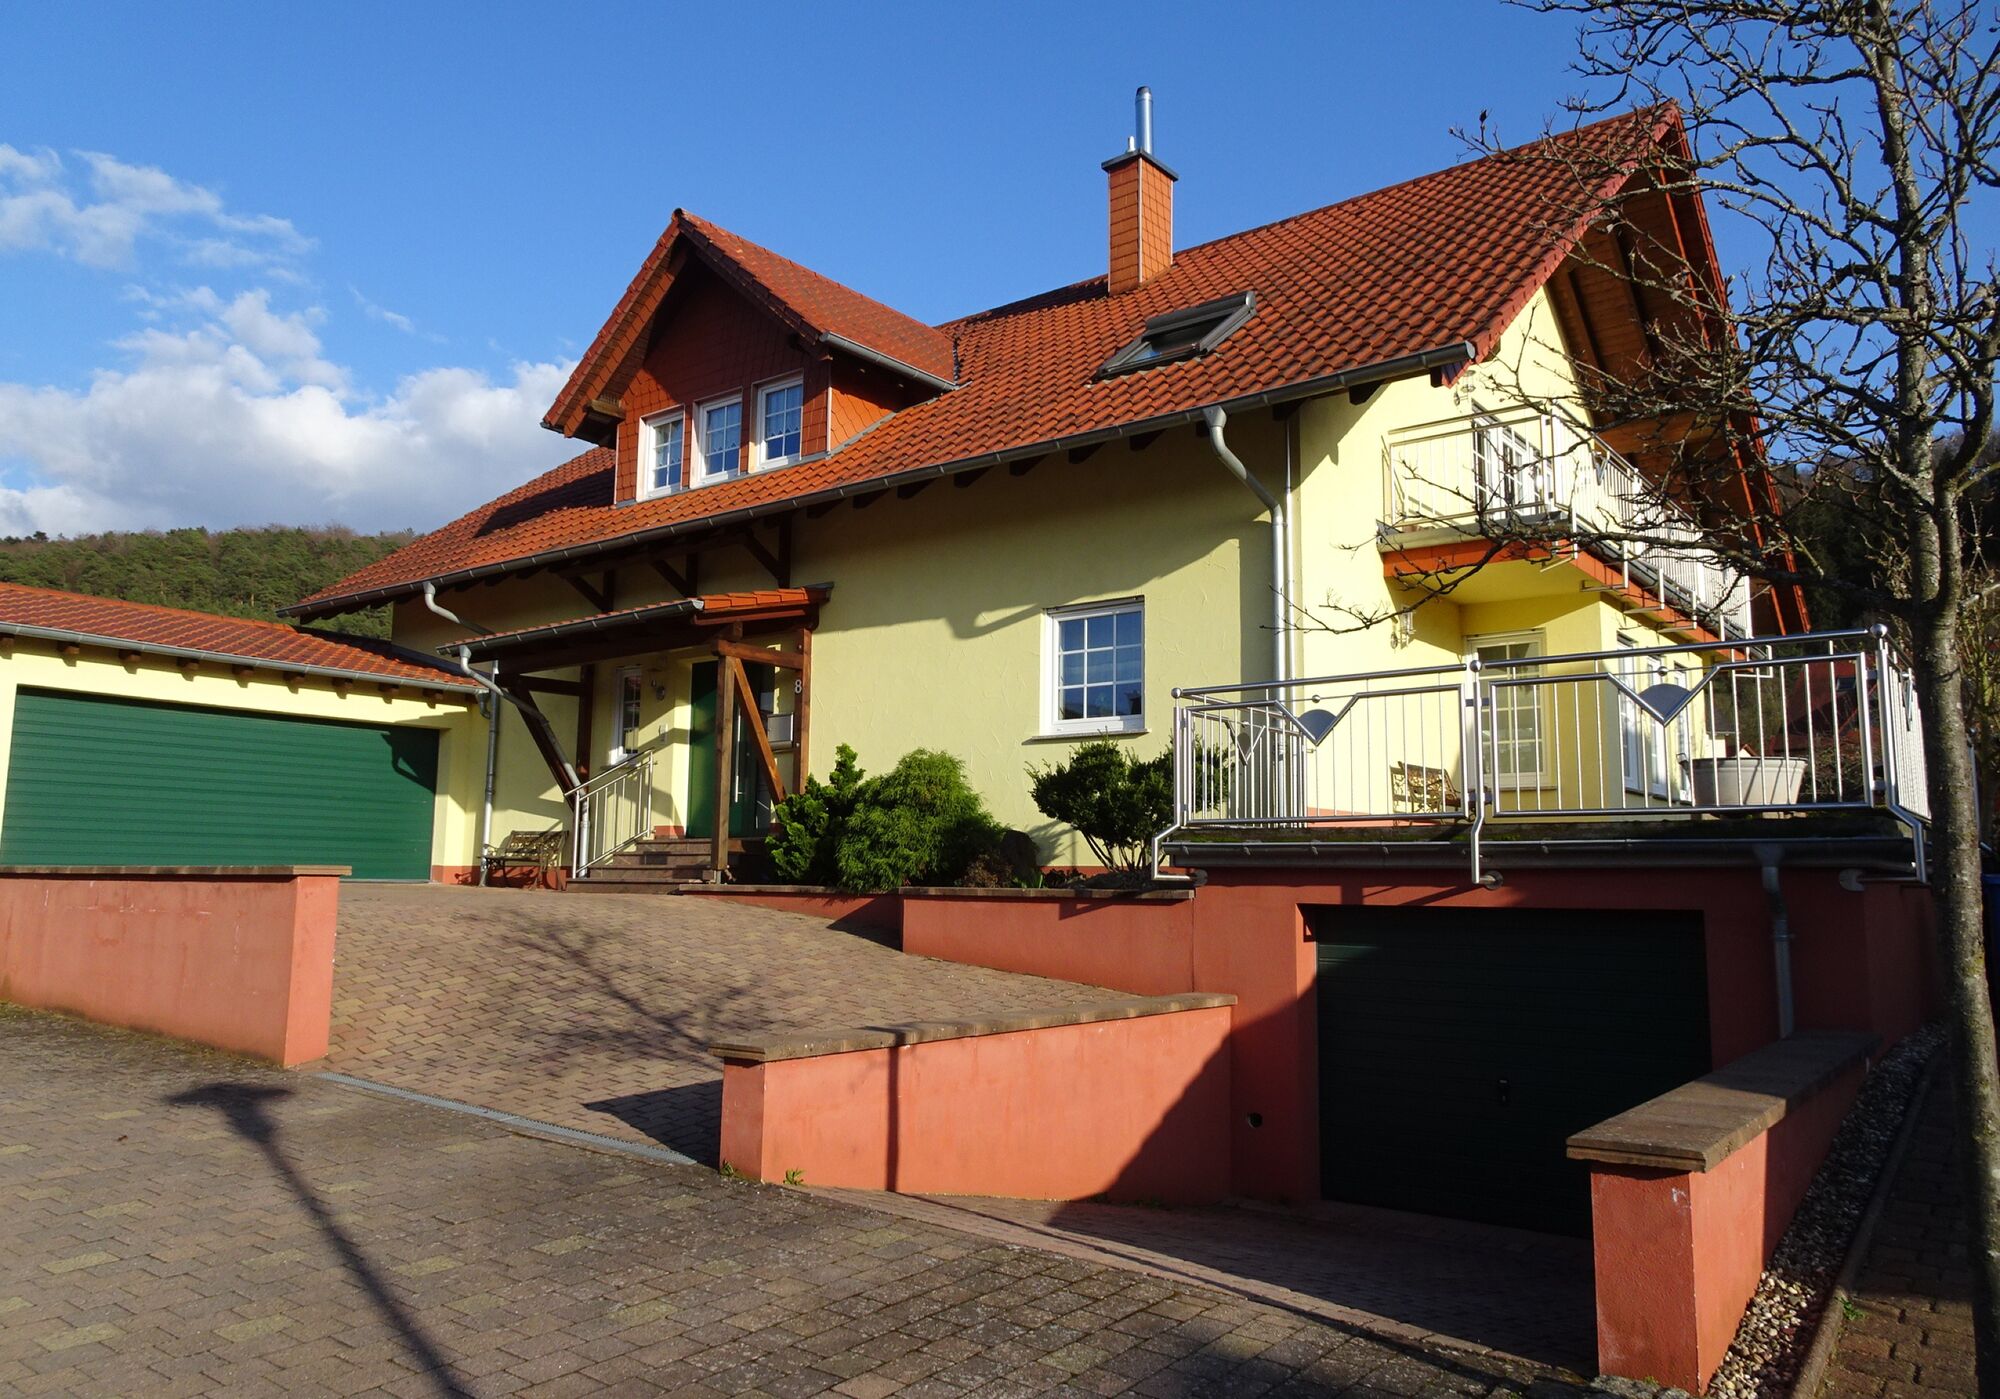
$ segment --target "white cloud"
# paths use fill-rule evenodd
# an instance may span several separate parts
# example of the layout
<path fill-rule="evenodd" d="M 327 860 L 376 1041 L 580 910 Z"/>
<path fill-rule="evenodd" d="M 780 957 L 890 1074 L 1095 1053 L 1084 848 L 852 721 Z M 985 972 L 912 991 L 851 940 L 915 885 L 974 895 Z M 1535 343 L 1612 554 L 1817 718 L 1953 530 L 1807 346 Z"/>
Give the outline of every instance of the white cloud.
<path fill-rule="evenodd" d="M 0 252 L 44 251 L 97 267 L 131 267 L 140 240 L 156 237 L 178 248 L 185 261 L 201 266 L 285 269 L 313 246 L 288 220 L 268 215 L 233 213 L 215 191 L 177 178 L 156 167 L 133 165 L 99 152 L 77 152 L 84 169 L 81 180 L 54 151 L 24 151 L 0 143 Z"/>
<path fill-rule="evenodd" d="M 539 427 L 539 419 L 566 379 L 568 364 L 516 361 L 500 376 L 458 366 L 406 374 L 384 393 L 330 354 L 323 340 L 331 318 L 320 303 L 287 304 L 305 281 L 303 257 L 313 246 L 287 219 L 231 211 L 215 191 L 94 151 L 64 157 L 0 144 L 0 253 L 39 250 L 97 267 L 134 267 L 110 292 L 130 307 L 134 327 L 110 343 L 117 360 L 92 372 L 86 385 L 0 381 L 0 534 L 65 533 L 176 526 L 338 522 L 364 529 L 434 526 L 554 465 L 576 450 Z M 151 274 L 160 253 L 181 264 L 218 269 L 219 285 L 176 286 Z M 353 291 L 364 314 L 414 336 L 435 339 L 407 318 Z M 232 285 L 247 270 L 258 285 Z"/>
<path fill-rule="evenodd" d="M 143 330 L 125 343 L 138 362 L 129 370 L 100 372 L 83 391 L 0 382 L 0 461 L 25 463 L 36 483 L 24 489 L 0 487 L 0 534 L 73 533 L 122 528 L 336 521 L 364 529 L 432 526 L 521 483 L 575 450 L 539 427 L 539 417 L 563 385 L 568 365 L 520 362 L 499 382 L 471 369 L 442 368 L 409 375 L 379 402 L 355 403 L 327 384 L 293 380 L 243 343 L 225 340 L 206 324 L 183 333 Z"/>

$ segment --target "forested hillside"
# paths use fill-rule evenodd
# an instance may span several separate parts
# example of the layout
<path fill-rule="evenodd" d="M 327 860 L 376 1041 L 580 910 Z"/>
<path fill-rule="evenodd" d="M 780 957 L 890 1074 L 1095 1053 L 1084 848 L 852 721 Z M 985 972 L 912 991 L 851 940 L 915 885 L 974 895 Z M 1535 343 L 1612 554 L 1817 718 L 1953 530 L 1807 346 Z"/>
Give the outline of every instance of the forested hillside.
<path fill-rule="evenodd" d="M 110 533 L 69 538 L 0 538 L 0 581 L 246 617 L 274 619 L 276 608 L 302 598 L 399 548 L 413 537 L 409 532 L 364 535 L 342 528 L 272 527 L 212 532 L 198 528 L 142 533 Z M 387 611 L 345 615 L 328 625 L 366 635 L 388 635 Z"/>

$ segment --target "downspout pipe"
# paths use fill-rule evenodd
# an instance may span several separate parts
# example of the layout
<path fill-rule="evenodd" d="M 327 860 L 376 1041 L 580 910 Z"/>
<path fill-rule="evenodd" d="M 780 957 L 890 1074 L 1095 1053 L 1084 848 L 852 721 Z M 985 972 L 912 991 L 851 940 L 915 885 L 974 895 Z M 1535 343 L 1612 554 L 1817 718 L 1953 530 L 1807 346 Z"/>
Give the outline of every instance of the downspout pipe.
<path fill-rule="evenodd" d="M 1780 882 L 1781 851 L 1773 845 L 1759 844 L 1752 848 L 1760 865 L 1762 886 L 1769 904 L 1777 994 L 1777 1007 L 1779 1039 L 1788 1039 L 1794 1032 L 1795 1014 L 1791 951 L 1792 936 L 1787 905 Z"/>
<path fill-rule="evenodd" d="M 1273 613 L 1273 680 L 1280 685 L 1289 678 L 1289 647 L 1286 637 L 1290 609 L 1288 520 L 1284 502 L 1272 494 L 1249 470 L 1230 448 L 1226 439 L 1227 414 L 1222 408 L 1213 406 L 1202 410 L 1210 445 L 1223 466 L 1253 493 L 1270 514 L 1273 544 L 1272 563 Z"/>

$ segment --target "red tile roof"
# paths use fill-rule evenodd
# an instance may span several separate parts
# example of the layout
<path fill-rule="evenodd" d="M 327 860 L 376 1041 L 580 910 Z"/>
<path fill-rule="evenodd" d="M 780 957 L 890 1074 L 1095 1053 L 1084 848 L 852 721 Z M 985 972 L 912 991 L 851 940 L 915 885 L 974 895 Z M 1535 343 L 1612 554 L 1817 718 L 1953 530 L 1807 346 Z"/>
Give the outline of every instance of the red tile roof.
<path fill-rule="evenodd" d="M 176 656 L 196 655 L 262 667 L 470 690 L 474 688 L 462 675 L 383 640 L 298 628 L 278 622 L 243 619 L 0 582 L 0 635 L 33 636 Z"/>
<path fill-rule="evenodd" d="M 653 317 L 673 280 L 674 253 L 684 246 L 691 249 L 742 295 L 808 339 L 821 342 L 828 337 L 892 361 L 940 383 L 955 382 L 955 354 L 951 336 L 683 210 L 678 210 L 543 420 L 544 425 L 573 435 L 589 400 L 604 390 Z"/>
<path fill-rule="evenodd" d="M 411 590 L 424 579 L 475 576 L 636 536 L 665 536 L 884 483 L 907 472 L 930 473 L 1198 419 L 1202 408 L 1275 401 L 1380 377 L 1395 360 L 1403 371 L 1485 354 L 1569 252 L 1581 230 L 1575 172 L 1584 159 L 1632 165 L 1679 126 L 1678 113 L 1667 107 L 1628 114 L 1555 139 L 1554 157 L 1540 145 L 1488 157 L 1179 252 L 1171 268 L 1134 291 L 1111 297 L 1103 276 L 945 324 L 933 333 L 956 346 L 958 387 L 898 412 L 849 446 L 823 459 L 632 504 L 613 505 L 612 453 L 593 449 L 289 609 L 312 616 Z M 1208 355 L 1102 379 L 1095 371 L 1152 316 L 1252 290 L 1257 306 L 1250 320 Z M 780 285 L 779 266 L 815 276 L 687 215 L 675 219 Z M 606 328 L 631 317 L 675 230 L 671 227 Z"/>

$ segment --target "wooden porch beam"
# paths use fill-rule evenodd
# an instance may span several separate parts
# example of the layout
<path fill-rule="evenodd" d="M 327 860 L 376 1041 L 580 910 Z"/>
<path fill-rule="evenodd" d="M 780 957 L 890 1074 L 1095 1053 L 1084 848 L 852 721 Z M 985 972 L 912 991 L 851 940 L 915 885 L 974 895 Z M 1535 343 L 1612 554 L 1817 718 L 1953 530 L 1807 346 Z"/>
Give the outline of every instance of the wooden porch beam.
<path fill-rule="evenodd" d="M 524 674 L 516 677 L 516 681 L 522 688 L 537 694 L 547 693 L 579 698 L 584 691 L 581 681 L 570 681 L 529 674 Z"/>
<path fill-rule="evenodd" d="M 606 587 L 602 588 L 593 585 L 579 575 L 568 573 L 559 573 L 564 580 L 600 613 L 613 611 L 611 594 L 609 588 L 610 574 L 606 575 Z"/>
<path fill-rule="evenodd" d="M 745 724 L 756 747 L 760 764 L 775 801 L 783 801 L 787 794 L 759 707 L 742 661 L 735 654 L 726 654 L 721 658 L 728 669 L 731 681 L 738 689 L 739 698 L 744 707 Z"/>
<path fill-rule="evenodd" d="M 802 663 L 796 677 L 794 731 L 795 775 L 802 789 L 810 773 L 810 751 L 809 744 L 812 679 L 812 627 L 801 627 L 796 648 Z"/>
<path fill-rule="evenodd" d="M 596 671 L 594 665 L 585 665 L 580 668 L 580 677 L 576 683 L 577 717 L 575 752 L 579 773 L 587 778 L 592 765 L 593 741 L 593 727 Z"/>
<path fill-rule="evenodd" d="M 752 663 L 766 664 L 790 670 L 803 669 L 804 657 L 796 651 L 763 648 L 725 639 L 719 639 L 714 644 L 717 654 Z"/>

